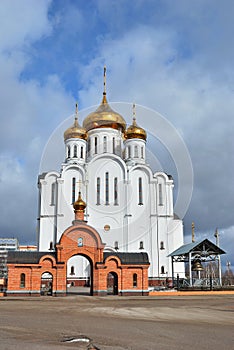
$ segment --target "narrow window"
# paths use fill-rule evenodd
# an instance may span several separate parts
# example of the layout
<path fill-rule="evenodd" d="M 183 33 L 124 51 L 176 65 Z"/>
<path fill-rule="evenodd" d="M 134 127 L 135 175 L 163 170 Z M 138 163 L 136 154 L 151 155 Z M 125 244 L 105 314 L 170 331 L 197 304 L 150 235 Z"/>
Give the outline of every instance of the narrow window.
<path fill-rule="evenodd" d="M 105 204 L 108 205 L 109 205 L 109 174 L 107 171 L 105 174 Z"/>
<path fill-rule="evenodd" d="M 78 247 L 83 247 L 83 239 L 84 238 L 80 237 L 79 236 L 78 241 L 77 243 Z"/>
<path fill-rule="evenodd" d="M 158 186 L 159 190 L 159 204 L 160 206 L 163 205 L 162 190 L 162 184 L 159 184 L 159 188 Z"/>
<path fill-rule="evenodd" d="M 21 273 L 20 278 L 20 288 L 25 288 L 25 273 Z"/>
<path fill-rule="evenodd" d="M 81 146 L 81 151 L 80 158 L 82 158 L 83 160 L 84 156 L 84 148 L 85 147 Z"/>
<path fill-rule="evenodd" d="M 143 200 L 142 185 L 142 180 L 141 176 L 138 180 L 138 187 L 139 197 L 139 201 L 138 205 L 143 205 Z"/>
<path fill-rule="evenodd" d="M 141 147 L 141 157 L 143 160 L 144 156 L 144 149 L 145 148 Z"/>
<path fill-rule="evenodd" d="M 161 266 L 161 274 L 165 274 L 165 270 L 164 266 Z"/>
<path fill-rule="evenodd" d="M 165 249 L 164 244 L 164 242 L 162 240 L 160 243 L 160 249 L 163 250 Z"/>
<path fill-rule="evenodd" d="M 75 274 L 74 270 L 75 270 L 73 265 L 72 267 L 71 265 L 70 275 L 74 275 Z"/>
<path fill-rule="evenodd" d="M 53 242 L 51 240 L 49 247 L 50 252 L 52 249 L 53 251 Z"/>
<path fill-rule="evenodd" d="M 133 275 L 133 287 L 137 287 L 137 275 L 135 272 Z"/>
<path fill-rule="evenodd" d="M 76 181 L 76 178 L 73 177 L 72 180 L 72 205 L 75 201 L 75 197 L 76 193 L 75 194 L 76 190 L 75 192 Z"/>
<path fill-rule="evenodd" d="M 128 146 L 128 158 L 131 158 L 131 148 L 132 147 Z"/>
<path fill-rule="evenodd" d="M 138 148 L 135 144 L 134 149 L 134 157 L 137 158 L 138 158 Z"/>
<path fill-rule="evenodd" d="M 113 152 L 115 155 L 115 138 L 113 136 Z"/>
<path fill-rule="evenodd" d="M 90 139 L 88 139 L 87 150 L 88 148 L 88 155 L 90 152 Z"/>
<path fill-rule="evenodd" d="M 100 177 L 97 178 L 96 187 L 97 199 L 97 203 L 95 204 L 100 205 Z"/>
<path fill-rule="evenodd" d="M 144 246 L 143 241 L 140 241 L 140 244 L 139 249 L 144 249 Z"/>
<path fill-rule="evenodd" d="M 119 241 L 115 241 L 114 245 L 114 249 L 117 250 L 119 249 L 118 242 Z"/>
<path fill-rule="evenodd" d="M 118 205 L 118 180 L 116 176 L 114 179 L 114 205 Z"/>
<path fill-rule="evenodd" d="M 70 146 L 68 146 L 67 151 L 67 157 L 70 158 Z"/>
<path fill-rule="evenodd" d="M 77 145 L 75 145 L 74 148 L 74 158 L 77 158 Z"/>
<path fill-rule="evenodd" d="M 94 153 L 97 154 L 97 137 L 94 138 L 94 143 L 95 149 Z"/>
<path fill-rule="evenodd" d="M 51 205 L 55 205 L 55 188 L 56 184 L 54 183 L 52 183 L 51 186 Z"/>
<path fill-rule="evenodd" d="M 107 138 L 105 135 L 103 138 L 103 152 L 107 152 Z"/>

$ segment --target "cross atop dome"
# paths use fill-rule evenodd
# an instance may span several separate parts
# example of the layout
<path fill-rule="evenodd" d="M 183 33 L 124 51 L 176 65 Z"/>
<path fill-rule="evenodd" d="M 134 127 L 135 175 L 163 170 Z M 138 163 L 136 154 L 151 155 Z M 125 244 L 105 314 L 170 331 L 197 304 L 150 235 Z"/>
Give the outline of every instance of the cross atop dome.
<path fill-rule="evenodd" d="M 111 128 L 121 130 L 123 133 L 126 127 L 126 123 L 123 117 L 118 113 L 113 110 L 110 106 L 107 101 L 106 94 L 106 66 L 104 66 L 104 77 L 103 82 L 104 86 L 103 91 L 103 96 L 102 101 L 98 108 L 93 112 L 88 115 L 84 120 L 83 123 L 83 127 L 88 131 L 98 128 Z"/>

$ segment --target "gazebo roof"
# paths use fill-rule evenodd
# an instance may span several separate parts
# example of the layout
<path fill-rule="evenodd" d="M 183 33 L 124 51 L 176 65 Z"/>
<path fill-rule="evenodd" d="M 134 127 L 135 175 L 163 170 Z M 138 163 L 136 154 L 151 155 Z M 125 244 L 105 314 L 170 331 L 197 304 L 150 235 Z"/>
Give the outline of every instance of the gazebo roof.
<path fill-rule="evenodd" d="M 198 254 L 205 257 L 208 256 L 213 255 L 217 255 L 226 254 L 226 252 L 216 245 L 207 239 L 206 239 L 195 242 L 194 242 L 183 245 L 168 255 L 169 257 L 188 256 L 190 252 L 191 253 L 194 254 Z"/>

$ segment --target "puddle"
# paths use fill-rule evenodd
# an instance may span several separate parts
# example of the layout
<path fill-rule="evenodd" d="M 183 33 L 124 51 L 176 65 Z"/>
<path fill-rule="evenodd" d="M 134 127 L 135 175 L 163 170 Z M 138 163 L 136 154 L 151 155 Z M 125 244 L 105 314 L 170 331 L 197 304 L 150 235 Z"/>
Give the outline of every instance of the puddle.
<path fill-rule="evenodd" d="M 84 343 L 89 343 L 93 340 L 91 339 L 86 336 L 79 335 L 81 336 L 68 337 L 64 337 L 64 339 L 60 342 L 69 343 L 79 342 Z"/>

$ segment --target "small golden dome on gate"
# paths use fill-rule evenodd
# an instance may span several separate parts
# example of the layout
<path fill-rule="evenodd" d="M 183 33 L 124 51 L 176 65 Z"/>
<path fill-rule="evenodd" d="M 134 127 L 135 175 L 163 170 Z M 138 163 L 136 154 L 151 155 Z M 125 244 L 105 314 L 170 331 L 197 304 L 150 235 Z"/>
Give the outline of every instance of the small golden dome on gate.
<path fill-rule="evenodd" d="M 73 203 L 73 207 L 75 211 L 83 211 L 83 213 L 86 207 L 86 204 L 81 197 L 81 192 L 79 191 L 78 199 Z"/>

